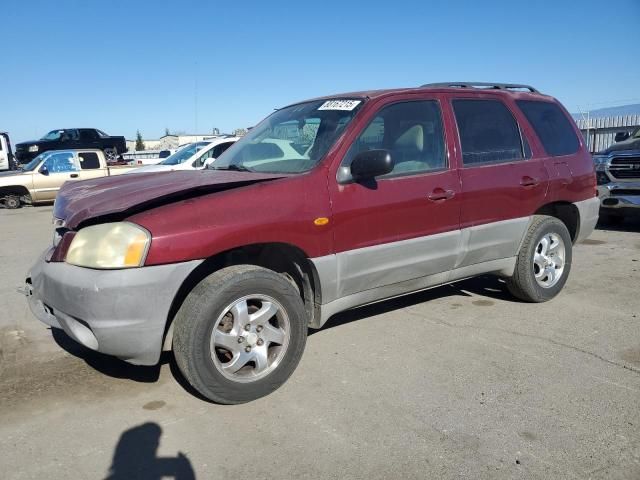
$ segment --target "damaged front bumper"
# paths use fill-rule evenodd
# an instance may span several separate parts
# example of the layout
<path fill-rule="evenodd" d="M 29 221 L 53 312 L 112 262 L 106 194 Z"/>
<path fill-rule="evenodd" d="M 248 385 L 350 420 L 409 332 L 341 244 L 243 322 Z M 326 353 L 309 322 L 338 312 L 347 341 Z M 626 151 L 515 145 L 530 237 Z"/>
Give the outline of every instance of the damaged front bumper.
<path fill-rule="evenodd" d="M 51 327 L 63 329 L 70 337 L 88 348 L 114 356 L 136 365 L 153 365 L 158 362 L 162 348 L 162 343 L 169 312 L 173 301 L 180 287 L 189 274 L 200 264 L 200 260 L 174 264 L 117 270 L 95 270 L 57 262 L 46 262 L 44 253 L 33 266 L 27 279 L 24 291 L 31 310 L 38 319 Z"/>

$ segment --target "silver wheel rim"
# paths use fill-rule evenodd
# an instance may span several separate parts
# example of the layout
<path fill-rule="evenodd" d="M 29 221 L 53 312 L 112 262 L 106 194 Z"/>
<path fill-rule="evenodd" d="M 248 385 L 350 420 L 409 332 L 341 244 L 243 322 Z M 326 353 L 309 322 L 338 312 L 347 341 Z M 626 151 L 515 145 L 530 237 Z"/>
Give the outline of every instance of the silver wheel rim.
<path fill-rule="evenodd" d="M 551 288 L 559 281 L 563 274 L 565 266 L 565 246 L 561 236 L 555 233 L 546 233 L 539 241 L 534 253 L 533 262 L 533 266 L 534 276 L 538 285 L 544 288 Z"/>
<path fill-rule="evenodd" d="M 105 149 L 104 152 L 107 161 L 115 161 L 116 159 L 116 153 L 115 149 Z"/>
<path fill-rule="evenodd" d="M 246 383 L 256 381 L 268 375 L 277 368 L 285 354 L 290 341 L 290 322 L 286 311 L 278 301 L 266 295 L 255 294 L 245 296 L 233 302 L 225 308 L 214 324 L 210 341 L 210 354 L 216 369 L 225 377 L 236 382 Z"/>

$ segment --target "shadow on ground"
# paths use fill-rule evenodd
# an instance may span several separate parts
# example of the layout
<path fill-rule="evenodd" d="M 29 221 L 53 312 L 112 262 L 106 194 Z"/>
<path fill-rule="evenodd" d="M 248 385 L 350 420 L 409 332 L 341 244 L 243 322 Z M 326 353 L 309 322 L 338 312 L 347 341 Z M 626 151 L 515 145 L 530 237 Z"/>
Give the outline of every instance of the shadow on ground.
<path fill-rule="evenodd" d="M 159 377 L 161 366 L 170 362 L 171 356 L 168 352 L 164 352 L 161 357 L 159 364 L 152 366 L 135 366 L 111 356 L 105 355 L 85 347 L 68 336 L 63 330 L 56 328 L 52 328 L 51 331 L 54 341 L 63 349 L 70 354 L 83 360 L 90 366 L 96 370 L 104 374 L 114 378 L 127 379 L 143 383 L 152 383 L 157 381 Z"/>
<path fill-rule="evenodd" d="M 599 221 L 596 227 L 597 229 L 602 230 L 614 231 L 623 232 L 640 233 L 640 211 L 636 214 L 632 214 L 625 216 L 623 220 L 619 223 L 613 223 L 602 218 Z"/>
<path fill-rule="evenodd" d="M 187 480 L 195 479 L 195 474 L 190 461 L 186 455 L 179 451 L 175 457 L 158 457 L 157 453 L 163 429 L 156 423 L 148 422 L 127 430 L 121 435 L 114 453 L 107 480 L 159 480 L 164 479 Z"/>
<path fill-rule="evenodd" d="M 470 297 L 474 294 L 497 300 L 516 301 L 507 291 L 503 280 L 493 276 L 486 275 L 448 285 L 354 309 L 336 315 L 329 320 L 321 330 L 309 330 L 309 335 L 325 330 L 347 324 L 370 316 L 382 314 L 414 305 L 445 297 Z M 204 401 L 211 402 L 201 395 L 185 380 L 180 371 L 171 352 L 163 352 L 159 364 L 154 366 L 138 366 L 129 364 L 112 356 L 102 354 L 85 347 L 69 337 L 63 330 L 52 328 L 51 332 L 56 343 L 67 352 L 76 357 L 81 359 L 98 372 L 113 378 L 124 379 L 142 383 L 153 383 L 158 381 L 162 366 L 168 364 L 173 377 L 188 393 Z"/>
<path fill-rule="evenodd" d="M 309 330 L 309 335 L 332 328 L 337 327 L 372 316 L 386 313 L 427 302 L 438 298 L 449 297 L 470 297 L 476 295 L 504 301 L 521 302 L 508 292 L 504 280 L 498 277 L 490 275 L 483 275 L 477 277 L 412 294 L 357 308 L 337 314 L 330 318 L 320 330 Z"/>

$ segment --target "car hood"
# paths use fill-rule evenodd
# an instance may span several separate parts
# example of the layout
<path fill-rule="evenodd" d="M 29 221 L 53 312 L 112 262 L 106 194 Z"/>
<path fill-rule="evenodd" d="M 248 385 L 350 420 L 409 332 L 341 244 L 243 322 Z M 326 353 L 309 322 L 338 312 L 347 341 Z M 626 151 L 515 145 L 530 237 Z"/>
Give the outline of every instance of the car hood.
<path fill-rule="evenodd" d="M 52 142 L 49 140 L 33 140 L 31 141 L 26 141 L 19 143 L 18 142 L 15 146 L 16 149 L 20 147 L 24 147 L 27 148 L 28 146 L 35 145 L 40 145 Z"/>
<path fill-rule="evenodd" d="M 14 170 L 10 171 L 0 172 L 0 177 L 9 177 L 23 175 L 27 173 L 32 173 L 30 172 L 25 172 L 21 170 Z"/>
<path fill-rule="evenodd" d="M 168 203 L 207 194 L 285 177 L 290 175 L 278 174 L 264 174 L 249 172 L 221 171 L 203 170 L 205 171 L 179 171 L 115 176 L 77 182 L 66 182 L 58 193 L 54 208 L 54 217 L 64 220 L 67 227 L 73 229 L 83 222 L 100 217 L 120 218 Z"/>
<path fill-rule="evenodd" d="M 12 171 L 0 172 L 0 184 L 7 186 L 11 183 L 16 181 L 12 178 L 19 177 L 24 177 L 33 173 L 34 172 L 27 172 L 20 170 Z"/>
<path fill-rule="evenodd" d="M 599 153 L 606 155 L 615 151 L 615 152 L 628 150 L 631 151 L 636 150 L 640 150 L 640 138 L 631 138 L 624 141 L 618 142 L 613 144 L 606 149 Z"/>

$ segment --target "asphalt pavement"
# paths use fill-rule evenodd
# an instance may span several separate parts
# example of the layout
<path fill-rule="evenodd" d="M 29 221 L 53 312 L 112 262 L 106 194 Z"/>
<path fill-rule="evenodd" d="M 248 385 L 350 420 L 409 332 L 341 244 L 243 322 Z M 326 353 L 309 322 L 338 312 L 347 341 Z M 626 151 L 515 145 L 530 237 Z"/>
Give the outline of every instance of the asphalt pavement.
<path fill-rule="evenodd" d="M 304 357 L 291 379 L 276 393 L 247 405 L 229 406 L 212 405 L 193 394 L 181 379 L 169 353 L 158 367 L 135 367 L 83 348 L 59 332 L 52 331 L 31 316 L 23 296 L 16 292 L 32 262 L 52 240 L 51 207 L 31 207 L 13 211 L 0 210 L 0 470 L 3 479 L 193 478 L 210 479 L 351 479 L 557 478 L 640 479 L 640 219 L 629 221 L 615 230 L 600 229 L 575 249 L 571 276 L 561 295 L 546 304 L 524 304 L 510 297 L 500 280 L 487 276 L 338 314 L 321 331 L 311 332 Z"/>

